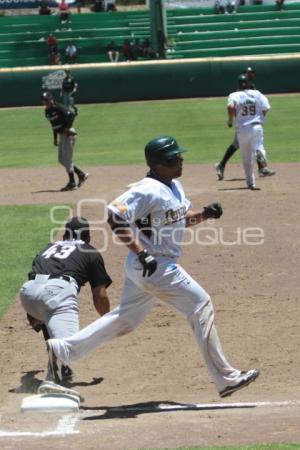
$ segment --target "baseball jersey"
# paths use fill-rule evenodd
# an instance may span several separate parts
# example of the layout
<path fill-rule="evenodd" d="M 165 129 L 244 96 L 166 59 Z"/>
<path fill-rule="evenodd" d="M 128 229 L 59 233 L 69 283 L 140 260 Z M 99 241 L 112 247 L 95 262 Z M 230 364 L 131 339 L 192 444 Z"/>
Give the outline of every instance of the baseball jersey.
<path fill-rule="evenodd" d="M 62 91 L 68 93 L 72 92 L 74 89 L 77 83 L 76 83 L 74 78 L 70 76 L 63 78 L 62 87 Z"/>
<path fill-rule="evenodd" d="M 80 240 L 63 240 L 48 244 L 34 259 L 32 265 L 32 269 L 29 275 L 34 274 L 61 275 L 69 275 L 75 279 L 79 288 L 88 281 L 92 288 L 99 286 L 103 286 L 108 287 L 112 281 L 106 271 L 103 259 L 100 253 L 91 245 Z"/>
<path fill-rule="evenodd" d="M 268 100 L 260 91 L 251 89 L 247 89 L 240 91 L 234 92 L 229 95 L 227 105 L 235 107 L 236 113 L 235 123 L 238 129 L 242 128 L 249 125 L 258 123 L 259 124 L 263 124 L 265 119 L 264 111 L 268 111 L 270 109 L 270 105 Z"/>
<path fill-rule="evenodd" d="M 147 177 L 133 185 L 130 189 L 121 195 L 108 206 L 108 211 L 113 213 L 129 224 L 134 233 L 139 239 L 143 246 L 152 254 L 156 256 L 162 256 L 179 257 L 181 254 L 181 245 L 184 237 L 184 233 L 186 226 L 186 212 L 191 206 L 190 201 L 186 199 L 181 183 L 177 180 L 173 180 L 169 186 L 151 177 Z"/>
<path fill-rule="evenodd" d="M 63 105 L 55 102 L 51 107 L 45 109 L 45 115 L 47 119 L 50 123 L 54 132 L 59 133 L 63 132 L 63 129 L 70 128 L 73 122 L 75 117 L 74 113 L 70 111 Z"/>

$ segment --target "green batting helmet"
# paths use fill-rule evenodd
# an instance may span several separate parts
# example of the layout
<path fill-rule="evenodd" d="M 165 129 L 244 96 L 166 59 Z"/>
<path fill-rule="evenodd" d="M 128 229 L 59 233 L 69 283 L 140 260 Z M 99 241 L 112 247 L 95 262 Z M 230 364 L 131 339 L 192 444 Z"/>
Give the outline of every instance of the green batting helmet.
<path fill-rule="evenodd" d="M 145 157 L 148 165 L 154 164 L 158 164 L 167 165 L 170 161 L 174 160 L 177 155 L 187 151 L 181 148 L 180 148 L 177 142 L 174 137 L 168 136 L 161 136 L 152 140 L 146 145 L 145 150 Z"/>

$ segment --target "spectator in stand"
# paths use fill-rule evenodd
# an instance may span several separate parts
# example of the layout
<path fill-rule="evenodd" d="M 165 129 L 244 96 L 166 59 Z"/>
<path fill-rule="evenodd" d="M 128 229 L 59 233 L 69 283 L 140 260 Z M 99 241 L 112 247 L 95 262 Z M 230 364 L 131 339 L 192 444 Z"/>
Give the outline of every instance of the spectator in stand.
<path fill-rule="evenodd" d="M 133 43 L 132 48 L 133 59 L 136 60 L 141 57 L 143 57 L 143 47 L 141 43 L 139 38 L 136 38 Z"/>
<path fill-rule="evenodd" d="M 118 62 L 119 58 L 119 49 L 115 42 L 116 41 L 112 41 L 108 44 L 107 48 L 107 52 L 110 62 Z"/>
<path fill-rule="evenodd" d="M 51 33 L 48 35 L 47 42 L 49 48 L 49 52 L 56 50 L 57 50 L 57 48 L 58 42 L 56 37 Z"/>
<path fill-rule="evenodd" d="M 76 45 L 72 42 L 70 42 L 66 48 L 65 50 L 66 62 L 69 63 L 73 63 L 76 61 L 77 55 L 77 49 Z"/>
<path fill-rule="evenodd" d="M 48 0 L 41 0 L 40 4 L 39 5 L 39 14 L 42 15 L 48 15 L 52 13 L 51 9 L 50 9 Z"/>
<path fill-rule="evenodd" d="M 217 13 L 222 14 L 236 13 L 236 1 L 234 0 L 216 0 L 215 3 L 215 8 Z"/>
<path fill-rule="evenodd" d="M 60 12 L 60 18 L 61 22 L 66 22 L 69 20 L 71 13 L 70 8 L 66 0 L 61 0 L 61 3 L 58 4 L 59 14 Z"/>
<path fill-rule="evenodd" d="M 276 2 L 275 2 L 281 11 L 282 7 L 283 9 L 284 0 L 276 0 Z"/>
<path fill-rule="evenodd" d="M 49 56 L 50 64 L 55 65 L 61 64 L 61 59 L 60 54 L 58 48 L 58 43 L 57 39 L 53 34 L 49 34 L 47 41 L 49 51 L 48 56 Z"/>
<path fill-rule="evenodd" d="M 60 52 L 59 52 L 58 49 L 54 50 L 49 53 L 50 63 L 52 65 L 60 65 L 62 63 L 61 58 Z"/>
<path fill-rule="evenodd" d="M 151 59 L 155 59 L 156 57 L 155 51 L 153 49 L 151 45 L 150 39 L 149 38 L 145 38 L 145 39 L 142 46 L 143 50 L 143 57 L 146 58 Z"/>
<path fill-rule="evenodd" d="M 125 39 L 123 43 L 123 51 L 124 59 L 127 61 L 132 61 L 133 59 L 132 45 L 131 44 L 129 39 Z"/>
<path fill-rule="evenodd" d="M 116 0 L 106 0 L 106 4 L 105 11 L 110 12 L 115 12 L 117 11 L 116 4 Z"/>
<path fill-rule="evenodd" d="M 91 7 L 91 11 L 96 12 L 103 12 L 104 10 L 104 1 L 102 0 L 94 0 L 94 1 Z"/>
<path fill-rule="evenodd" d="M 85 4 L 84 0 L 77 0 L 75 4 L 76 4 L 78 14 L 79 13 L 81 13 L 81 9 L 84 5 Z"/>

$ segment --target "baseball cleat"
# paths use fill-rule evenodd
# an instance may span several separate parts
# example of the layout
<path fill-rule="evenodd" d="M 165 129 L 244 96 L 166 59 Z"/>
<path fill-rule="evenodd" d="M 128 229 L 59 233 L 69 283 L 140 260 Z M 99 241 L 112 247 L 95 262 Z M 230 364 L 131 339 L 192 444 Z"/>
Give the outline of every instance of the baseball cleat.
<path fill-rule="evenodd" d="M 272 176 L 276 174 L 276 172 L 272 170 L 267 167 L 265 167 L 261 169 L 258 172 L 259 176 L 262 177 Z"/>
<path fill-rule="evenodd" d="M 55 354 L 51 344 L 50 340 L 47 340 L 46 343 L 48 355 L 48 371 L 49 375 L 54 382 L 54 383 L 58 383 L 62 381 L 62 363 L 60 363 Z"/>
<path fill-rule="evenodd" d="M 42 382 L 38 389 L 37 393 L 40 394 L 62 394 L 71 395 L 79 398 L 81 402 L 85 400 L 84 399 L 80 394 L 78 391 L 62 386 L 53 382 L 47 380 Z"/>
<path fill-rule="evenodd" d="M 219 163 L 218 162 L 215 166 L 216 171 L 218 179 L 219 180 L 223 180 L 224 176 L 224 167 Z"/>
<path fill-rule="evenodd" d="M 256 187 L 254 186 L 256 185 L 249 185 L 248 188 L 249 190 L 256 191 L 260 191 L 260 188 Z"/>
<path fill-rule="evenodd" d="M 77 134 L 77 130 L 76 132 L 75 128 L 70 128 L 68 131 L 68 135 L 71 136 L 76 136 Z"/>
<path fill-rule="evenodd" d="M 77 189 L 76 183 L 74 181 L 74 183 L 72 182 L 68 182 L 70 183 L 66 183 L 68 184 L 62 188 L 61 187 L 61 191 L 72 191 Z"/>
<path fill-rule="evenodd" d="M 79 175 L 79 179 L 77 187 L 79 188 L 88 178 L 89 174 L 88 173 L 84 173 L 81 175 Z"/>
<path fill-rule="evenodd" d="M 240 382 L 233 386 L 229 386 L 220 392 L 219 393 L 220 397 L 224 398 L 231 395 L 238 390 L 239 390 L 249 385 L 249 384 L 257 379 L 260 373 L 260 369 L 252 369 L 247 372 L 243 371 L 241 373 L 242 378 Z"/>

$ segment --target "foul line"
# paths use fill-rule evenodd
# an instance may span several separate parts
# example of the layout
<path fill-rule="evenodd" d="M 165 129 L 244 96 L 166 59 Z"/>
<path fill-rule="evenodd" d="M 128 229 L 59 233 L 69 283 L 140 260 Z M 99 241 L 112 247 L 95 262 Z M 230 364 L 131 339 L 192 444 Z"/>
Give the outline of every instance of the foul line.
<path fill-rule="evenodd" d="M 74 430 L 76 423 L 78 420 L 78 416 L 63 416 L 58 422 L 57 426 L 56 426 L 55 430 L 51 431 L 39 432 L 18 432 L 0 431 L 0 437 L 42 437 L 57 436 L 61 436 L 78 434 L 81 432 Z"/>
<path fill-rule="evenodd" d="M 166 404 L 162 403 L 156 406 L 131 406 L 114 407 L 108 408 L 112 411 L 133 412 L 140 412 L 170 411 L 191 410 L 220 410 L 244 408 L 269 407 L 300 406 L 300 400 L 294 401 L 270 401 L 252 402 L 230 403 L 219 403 L 197 404 Z M 79 431 L 74 429 L 76 424 L 79 419 L 79 416 L 70 416 L 66 415 L 59 420 L 56 427 L 53 431 L 35 432 L 26 432 L 0 431 L 0 437 L 40 437 L 61 436 L 79 434 L 81 433 Z M 85 410 L 85 414 L 90 410 Z"/>
<path fill-rule="evenodd" d="M 300 401 L 281 401 L 273 402 L 269 401 L 260 402 L 230 403 L 222 403 L 200 404 L 166 405 L 163 404 L 158 406 L 157 409 L 162 410 L 182 410 L 194 408 L 195 410 L 218 409 L 222 410 L 223 409 L 246 408 L 250 408 L 268 406 L 278 407 L 295 405 L 293 406 L 300 406 Z"/>

